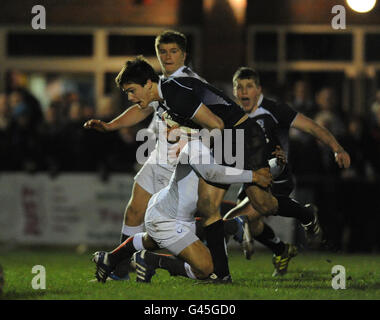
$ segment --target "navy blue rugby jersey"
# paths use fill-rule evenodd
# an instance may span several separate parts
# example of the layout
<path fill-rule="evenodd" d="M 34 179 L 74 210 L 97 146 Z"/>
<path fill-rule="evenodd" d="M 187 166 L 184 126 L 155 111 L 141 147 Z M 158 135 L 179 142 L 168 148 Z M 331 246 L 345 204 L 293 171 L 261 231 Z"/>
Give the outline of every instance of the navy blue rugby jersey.
<path fill-rule="evenodd" d="M 169 113 L 173 120 L 183 125 L 189 126 L 193 128 L 200 128 L 192 122 L 187 122 L 193 118 L 201 104 L 206 105 L 212 112 L 223 120 L 225 128 L 232 128 L 245 114 L 238 104 L 236 103 L 225 94 L 216 88 L 204 81 L 193 77 L 170 77 L 159 81 L 159 88 L 161 97 L 165 100 L 164 104 L 167 108 Z"/>
<path fill-rule="evenodd" d="M 289 129 L 297 114 L 297 112 L 293 109 L 286 103 L 279 103 L 273 100 L 264 97 L 259 103 L 259 107 L 253 112 L 249 114 L 249 117 L 253 119 L 261 126 L 265 133 L 267 138 L 271 141 L 268 142 L 273 145 L 273 149 L 277 144 L 282 147 L 287 155 L 289 151 Z"/>
<path fill-rule="evenodd" d="M 249 114 L 249 117 L 254 120 L 261 126 L 265 134 L 267 141 L 269 151 L 275 149 L 276 145 L 280 145 L 288 158 L 289 151 L 289 130 L 291 125 L 298 113 L 287 104 L 285 103 L 280 103 L 262 96 L 259 101 L 259 107 L 253 112 Z M 283 173 L 276 180 L 280 179 L 285 179 L 285 177 L 290 175 L 290 169 L 288 164 Z"/>

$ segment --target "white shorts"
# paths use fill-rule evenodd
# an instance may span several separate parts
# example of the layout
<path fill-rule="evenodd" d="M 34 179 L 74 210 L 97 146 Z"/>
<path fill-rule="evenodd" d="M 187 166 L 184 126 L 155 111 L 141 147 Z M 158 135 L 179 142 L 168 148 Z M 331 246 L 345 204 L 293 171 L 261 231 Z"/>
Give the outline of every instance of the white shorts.
<path fill-rule="evenodd" d="M 171 177 L 173 173 L 173 171 L 165 168 L 157 164 L 151 163 L 147 161 L 136 175 L 134 178 L 135 182 L 139 184 L 143 189 L 152 195 L 156 193 L 168 185 Z"/>
<path fill-rule="evenodd" d="M 183 221 L 171 218 L 166 215 L 161 214 L 159 210 L 154 205 L 155 196 L 153 196 L 150 201 L 145 216 L 145 225 L 146 231 L 151 238 L 157 243 L 160 248 L 164 248 L 170 251 L 172 254 L 177 256 L 181 251 L 199 239 L 195 234 L 196 229 L 195 225 L 195 221 Z"/>

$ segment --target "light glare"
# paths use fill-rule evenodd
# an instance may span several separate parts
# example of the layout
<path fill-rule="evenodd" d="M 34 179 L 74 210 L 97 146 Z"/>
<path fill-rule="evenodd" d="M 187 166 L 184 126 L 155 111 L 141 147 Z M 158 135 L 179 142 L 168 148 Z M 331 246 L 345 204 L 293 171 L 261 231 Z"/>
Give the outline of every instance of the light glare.
<path fill-rule="evenodd" d="M 365 13 L 370 11 L 371 10 L 372 10 L 376 3 L 376 0 L 346 0 L 347 3 L 350 7 L 353 10 L 360 13 Z"/>

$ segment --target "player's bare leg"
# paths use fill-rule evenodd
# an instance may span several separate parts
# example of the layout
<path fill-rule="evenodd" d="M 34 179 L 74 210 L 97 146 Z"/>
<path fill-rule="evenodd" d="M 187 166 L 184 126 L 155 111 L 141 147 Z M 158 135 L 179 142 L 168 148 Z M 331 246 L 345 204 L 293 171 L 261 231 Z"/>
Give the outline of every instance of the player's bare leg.
<path fill-rule="evenodd" d="M 137 183 L 135 182 L 133 186 L 132 193 L 131 197 L 127 205 L 124 215 L 124 225 L 132 227 L 136 227 L 141 225 L 143 223 L 144 219 L 145 212 L 147 208 L 148 203 L 152 195 L 143 188 Z M 131 235 L 133 234 L 128 234 Z"/>
<path fill-rule="evenodd" d="M 248 197 L 246 197 L 234 208 L 227 213 L 224 217 L 224 219 L 231 219 L 236 216 L 245 215 L 249 221 L 249 230 L 253 236 L 254 240 L 258 241 L 270 249 L 273 253 L 273 257 L 272 261 L 276 270 L 273 273 L 274 276 L 283 275 L 287 272 L 287 268 L 291 258 L 293 258 L 297 253 L 297 248 L 293 245 L 285 243 L 279 238 L 275 234 L 272 228 L 264 222 L 260 214 L 251 205 Z M 253 240 L 251 246 L 244 242 L 243 250 L 245 257 L 249 260 L 253 252 Z"/>
<path fill-rule="evenodd" d="M 185 248 L 176 256 L 165 255 L 151 252 L 146 250 L 138 252 L 133 255 L 133 260 L 136 264 L 137 276 L 136 280 L 139 282 L 150 282 L 152 277 L 155 273 L 155 270 L 159 268 L 167 270 L 171 276 L 181 276 L 199 280 L 208 279 L 215 281 L 219 280 L 213 273 L 213 269 L 214 269 L 211 255 L 209 250 L 199 239 Z"/>
<path fill-rule="evenodd" d="M 204 180 L 200 177 L 198 187 L 198 198 L 197 207 L 203 219 L 202 221 L 204 226 L 206 227 L 215 222 L 221 219 L 220 208 L 223 198 L 226 192 L 226 190 L 213 186 L 209 184 Z"/>
<path fill-rule="evenodd" d="M 136 182 L 135 182 L 133 186 L 131 197 L 129 201 L 125 210 L 124 217 L 124 221 L 121 234 L 120 243 L 122 243 L 128 238 L 136 234 L 144 231 L 143 223 L 146 209 L 149 201 L 152 195 L 143 188 Z M 117 280 L 129 279 L 128 273 L 134 270 L 130 266 L 130 259 L 120 262 L 110 276 L 112 279 Z"/>
<path fill-rule="evenodd" d="M 275 215 L 278 209 L 278 202 L 276 198 L 272 195 L 270 191 L 265 190 L 255 185 L 251 185 L 245 189 L 247 195 L 254 209 L 255 209 L 263 216 Z"/>
<path fill-rule="evenodd" d="M 190 266 L 193 273 L 197 279 L 206 279 L 214 270 L 212 259 L 209 249 L 199 240 L 188 246 L 177 256 L 187 262 Z"/>

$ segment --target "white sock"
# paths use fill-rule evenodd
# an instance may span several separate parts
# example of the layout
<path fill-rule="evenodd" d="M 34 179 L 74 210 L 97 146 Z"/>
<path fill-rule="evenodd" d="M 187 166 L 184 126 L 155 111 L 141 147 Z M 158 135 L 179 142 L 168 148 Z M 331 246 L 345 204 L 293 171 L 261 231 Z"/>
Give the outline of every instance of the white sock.
<path fill-rule="evenodd" d="M 197 278 L 194 274 L 191 269 L 191 266 L 187 263 L 185 261 L 184 265 L 186 273 L 187 274 L 189 278 L 193 279 L 197 279 Z"/>
<path fill-rule="evenodd" d="M 271 242 L 277 244 L 281 241 L 279 237 L 276 236 L 272 239 L 270 239 Z"/>
<path fill-rule="evenodd" d="M 133 245 L 137 251 L 143 250 L 146 248 L 144 248 L 142 239 L 145 233 L 144 232 L 140 232 L 140 233 L 135 234 L 133 238 Z"/>
<path fill-rule="evenodd" d="M 124 224 L 123 223 L 122 232 L 123 234 L 128 236 L 132 236 L 136 234 L 144 231 L 144 224 L 142 223 L 141 225 L 137 226 L 128 226 Z"/>

